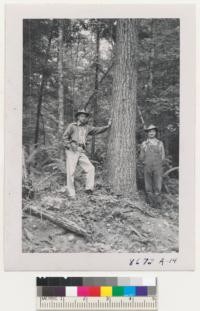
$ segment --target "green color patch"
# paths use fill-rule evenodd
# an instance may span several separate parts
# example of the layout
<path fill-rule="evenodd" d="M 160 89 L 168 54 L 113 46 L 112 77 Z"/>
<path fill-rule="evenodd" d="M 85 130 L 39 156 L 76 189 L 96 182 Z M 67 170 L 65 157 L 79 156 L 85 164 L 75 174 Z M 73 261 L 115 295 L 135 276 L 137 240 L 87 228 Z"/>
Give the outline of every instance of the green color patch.
<path fill-rule="evenodd" d="M 122 286 L 114 286 L 113 289 L 112 296 L 124 296 L 124 287 Z"/>

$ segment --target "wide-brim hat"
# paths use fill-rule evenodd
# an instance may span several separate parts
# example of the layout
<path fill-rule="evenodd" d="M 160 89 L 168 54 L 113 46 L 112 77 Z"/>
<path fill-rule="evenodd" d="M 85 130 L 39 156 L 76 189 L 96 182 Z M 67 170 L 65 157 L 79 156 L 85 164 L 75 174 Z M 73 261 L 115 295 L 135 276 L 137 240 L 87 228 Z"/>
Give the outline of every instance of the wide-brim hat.
<path fill-rule="evenodd" d="M 154 125 L 152 124 L 148 126 L 145 130 L 147 132 L 151 130 L 155 130 L 158 131 L 158 128 Z"/>
<path fill-rule="evenodd" d="M 88 118 L 89 114 L 85 109 L 79 109 L 76 114 L 75 116 L 76 118 L 81 114 L 83 114 L 87 116 Z"/>

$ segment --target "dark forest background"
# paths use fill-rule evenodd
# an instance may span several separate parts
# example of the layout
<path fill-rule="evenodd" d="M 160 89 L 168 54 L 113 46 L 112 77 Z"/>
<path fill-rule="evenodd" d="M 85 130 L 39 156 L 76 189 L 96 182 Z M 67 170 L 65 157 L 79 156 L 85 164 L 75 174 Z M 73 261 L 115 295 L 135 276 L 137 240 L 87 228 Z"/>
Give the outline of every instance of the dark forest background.
<path fill-rule="evenodd" d="M 87 108 L 91 114 L 90 122 L 97 126 L 106 125 L 111 114 L 113 71 L 115 60 L 115 52 L 117 19 L 80 19 L 68 20 L 31 19 L 23 21 L 23 133 L 24 161 L 26 165 L 26 174 L 46 178 L 46 173 L 55 173 L 57 183 L 64 183 L 65 168 L 61 138 L 63 131 L 69 123 L 75 120 L 74 116 L 78 108 Z M 164 142 L 167 158 L 165 164 L 167 169 L 178 166 L 179 156 L 179 32 L 179 19 L 137 19 L 138 46 L 137 67 L 137 84 L 136 151 L 138 155 L 139 145 L 145 138 L 144 126 L 154 123 L 159 127 L 159 138 Z M 103 134 L 88 142 L 88 152 L 93 160 L 103 167 L 106 155 L 108 134 Z M 138 162 L 137 174 L 139 187 L 142 182 L 142 173 Z"/>
<path fill-rule="evenodd" d="M 65 19 L 31 19 L 23 21 L 23 201 L 23 252 L 178 252 L 178 176 L 179 154 L 179 101 L 180 25 L 177 19 Z M 76 172 L 75 183 L 78 198 L 73 202 L 67 199 L 65 161 L 62 134 L 69 123 L 75 121 L 75 114 L 79 108 L 86 108 L 90 113 L 90 123 L 99 126 L 106 125 L 110 117 L 112 121 L 111 128 L 105 133 L 89 139 L 87 146 L 87 154 L 96 168 L 95 179 L 95 191 L 91 197 L 84 193 L 84 176 L 78 167 Z M 159 127 L 159 137 L 164 143 L 166 154 L 164 169 L 162 196 L 162 207 L 158 209 L 153 208 L 146 203 L 144 193 L 143 166 L 138 159 L 140 143 L 146 138 L 144 128 L 152 123 Z"/>

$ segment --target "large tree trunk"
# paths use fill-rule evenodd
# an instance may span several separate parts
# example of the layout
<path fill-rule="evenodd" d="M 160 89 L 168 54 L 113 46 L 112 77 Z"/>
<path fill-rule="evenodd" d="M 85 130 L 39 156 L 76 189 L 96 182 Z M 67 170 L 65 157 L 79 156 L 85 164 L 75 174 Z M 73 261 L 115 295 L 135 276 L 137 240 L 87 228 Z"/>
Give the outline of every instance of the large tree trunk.
<path fill-rule="evenodd" d="M 113 84 L 112 115 L 112 125 L 109 138 L 107 159 L 108 179 L 112 189 L 115 193 L 128 195 L 135 194 L 136 190 L 136 162 L 135 139 L 136 115 L 136 96 L 137 74 L 137 68 L 136 64 L 137 60 L 137 33 L 136 20 L 130 19 L 119 19 L 117 26 L 116 57 Z"/>
<path fill-rule="evenodd" d="M 59 120 L 58 127 L 58 133 L 60 138 L 62 137 L 64 129 L 64 96 L 63 77 L 63 20 L 60 20 L 59 22 L 59 26 L 58 30 L 59 34 L 58 41 L 58 116 Z"/>
<path fill-rule="evenodd" d="M 93 125 L 96 126 L 96 120 L 97 110 L 98 94 L 99 84 L 98 80 L 99 72 L 99 51 L 100 39 L 99 26 L 97 21 L 96 30 L 96 56 L 95 73 L 95 94 L 94 98 L 93 113 Z M 95 137 L 94 134 L 92 138 L 91 153 L 91 158 L 94 159 L 95 149 Z"/>

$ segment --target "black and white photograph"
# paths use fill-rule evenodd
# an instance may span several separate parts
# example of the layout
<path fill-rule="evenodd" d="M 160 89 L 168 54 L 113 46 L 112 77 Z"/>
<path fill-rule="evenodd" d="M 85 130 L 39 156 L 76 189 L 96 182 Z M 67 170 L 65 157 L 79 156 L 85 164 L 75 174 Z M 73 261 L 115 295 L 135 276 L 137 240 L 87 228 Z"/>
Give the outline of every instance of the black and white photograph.
<path fill-rule="evenodd" d="M 5 251 L 5 266 L 8 271 L 28 270 L 59 271 L 160 271 L 194 269 L 195 187 L 195 141 L 196 63 L 195 10 L 193 5 L 110 5 L 40 4 L 34 5 L 10 5 L 6 7 L 5 82 L 5 207 L 4 211 Z"/>
<path fill-rule="evenodd" d="M 180 94 L 180 20 L 176 18 L 99 18 L 67 19 L 23 19 L 23 87 L 22 182 L 22 253 L 179 253 L 179 116 Z"/>

